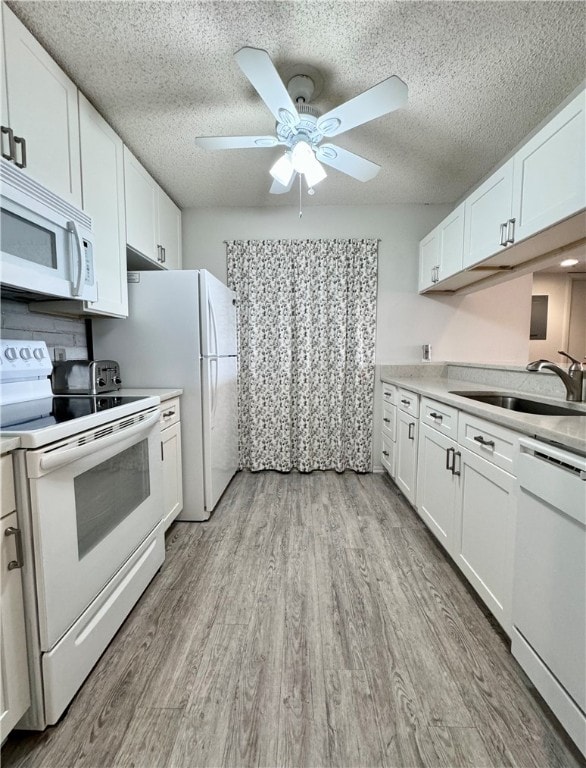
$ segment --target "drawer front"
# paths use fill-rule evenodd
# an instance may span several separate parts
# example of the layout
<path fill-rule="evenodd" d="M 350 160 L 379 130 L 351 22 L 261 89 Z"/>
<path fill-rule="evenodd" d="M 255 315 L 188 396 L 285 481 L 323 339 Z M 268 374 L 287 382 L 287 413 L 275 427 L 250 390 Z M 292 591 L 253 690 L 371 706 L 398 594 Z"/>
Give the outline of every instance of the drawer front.
<path fill-rule="evenodd" d="M 421 400 L 420 416 L 421 424 L 425 423 L 440 432 L 456 440 L 458 433 L 458 410 L 452 407 L 425 397 Z"/>
<path fill-rule="evenodd" d="M 388 472 L 393 479 L 395 475 L 395 452 L 396 446 L 395 442 L 388 437 L 383 433 L 382 439 L 381 458 L 381 462 L 383 466 Z"/>
<path fill-rule="evenodd" d="M 160 429 L 162 430 L 180 421 L 180 398 L 173 398 L 161 403 Z"/>
<path fill-rule="evenodd" d="M 12 455 L 5 455 L 1 457 L 1 512 L 0 516 L 2 517 L 13 512 L 16 508 L 13 475 Z"/>
<path fill-rule="evenodd" d="M 396 407 L 393 405 L 389 405 L 383 402 L 382 430 L 384 435 L 392 441 L 396 441 Z"/>
<path fill-rule="evenodd" d="M 517 472 L 516 468 L 519 451 L 518 433 L 512 431 L 468 414 L 461 412 L 459 420 L 458 442 L 472 452 L 491 462 L 498 467 L 516 476 Z"/>
<path fill-rule="evenodd" d="M 382 389 L 382 393 L 383 403 L 396 405 L 397 401 L 397 386 L 383 382 Z"/>
<path fill-rule="evenodd" d="M 398 394 L 398 404 L 399 408 L 414 417 L 419 418 L 419 395 L 404 389 L 399 389 Z"/>

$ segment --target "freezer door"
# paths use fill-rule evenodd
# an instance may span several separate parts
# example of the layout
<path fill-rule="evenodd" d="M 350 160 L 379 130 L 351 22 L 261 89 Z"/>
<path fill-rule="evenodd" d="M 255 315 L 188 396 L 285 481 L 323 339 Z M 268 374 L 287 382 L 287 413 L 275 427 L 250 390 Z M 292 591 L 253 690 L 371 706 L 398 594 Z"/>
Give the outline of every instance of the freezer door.
<path fill-rule="evenodd" d="M 215 277 L 205 270 L 200 270 L 201 353 L 204 357 L 219 356 L 231 356 L 237 354 L 236 324 L 236 294 Z"/>
<path fill-rule="evenodd" d="M 238 468 L 238 424 L 237 401 L 237 357 L 216 358 L 202 358 L 202 381 L 204 476 L 205 506 L 208 513 L 212 511 Z"/>

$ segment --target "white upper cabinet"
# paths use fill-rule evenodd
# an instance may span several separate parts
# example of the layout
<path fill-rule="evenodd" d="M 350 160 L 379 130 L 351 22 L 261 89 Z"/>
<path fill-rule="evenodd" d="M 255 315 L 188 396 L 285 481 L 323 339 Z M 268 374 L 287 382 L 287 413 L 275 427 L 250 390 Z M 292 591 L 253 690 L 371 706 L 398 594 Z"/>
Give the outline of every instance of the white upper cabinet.
<path fill-rule="evenodd" d="M 513 236 L 511 220 L 513 183 L 513 160 L 511 159 L 493 174 L 465 200 L 465 222 L 463 268 L 479 263 L 507 245 L 508 240 Z"/>
<path fill-rule="evenodd" d="M 586 139 L 585 110 L 586 94 L 582 92 L 517 152 L 514 158 L 513 216 L 515 220 L 515 240 L 518 241 L 530 236 L 586 207 L 585 153 Z"/>
<path fill-rule="evenodd" d="M 164 266 L 168 269 L 180 269 L 182 265 L 182 245 L 181 222 L 181 211 L 167 195 L 159 187 L 158 200 L 158 215 L 159 227 L 158 242 L 159 252 L 162 257 Z"/>
<path fill-rule="evenodd" d="M 93 219 L 94 239 L 95 272 L 98 289 L 98 299 L 85 308 L 92 313 L 127 317 L 128 311 L 126 268 L 126 232 L 124 186 L 123 142 L 81 93 L 79 99 L 82 181 L 83 207 Z"/>
<path fill-rule="evenodd" d="M 456 273 L 462 269 L 463 262 L 464 240 L 465 204 L 462 203 L 447 217 L 442 222 L 438 228 L 439 232 L 439 243 L 440 253 L 439 268 L 437 277 L 439 282 Z"/>
<path fill-rule="evenodd" d="M 2 3 L 6 86 L 2 109 L 2 153 L 11 155 L 12 161 L 56 194 L 81 207 L 81 180 L 77 88 L 9 9 Z M 11 131 L 13 137 L 11 153 L 7 151 Z"/>
<path fill-rule="evenodd" d="M 127 230 L 127 244 L 134 251 L 142 255 L 161 268 L 180 269 L 182 262 L 181 239 L 181 212 L 173 202 L 163 191 L 130 151 L 124 146 L 124 165 Z"/>
<path fill-rule="evenodd" d="M 419 251 L 419 291 L 424 290 L 437 282 L 440 260 L 440 243 L 439 228 L 435 228 L 420 242 Z"/>
<path fill-rule="evenodd" d="M 158 187 L 152 178 L 125 145 L 124 150 L 124 167 L 126 211 L 126 241 L 129 247 L 155 262 L 159 261 L 157 248 L 158 220 Z"/>

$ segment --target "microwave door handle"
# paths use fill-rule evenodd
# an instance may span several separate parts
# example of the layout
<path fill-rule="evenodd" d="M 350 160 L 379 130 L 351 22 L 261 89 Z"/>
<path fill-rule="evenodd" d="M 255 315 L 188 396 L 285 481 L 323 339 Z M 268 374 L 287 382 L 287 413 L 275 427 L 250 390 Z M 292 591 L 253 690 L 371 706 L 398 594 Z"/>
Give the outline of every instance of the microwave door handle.
<path fill-rule="evenodd" d="M 40 469 L 46 471 L 51 471 L 91 454 L 97 451 L 123 441 L 130 437 L 134 437 L 150 430 L 152 426 L 158 422 L 160 418 L 160 414 L 158 410 L 150 416 L 136 425 L 125 428 L 97 441 L 92 441 L 81 446 L 49 453 L 40 457 L 39 464 Z"/>
<path fill-rule="evenodd" d="M 84 249 L 83 244 L 79 230 L 75 221 L 71 220 L 67 222 L 67 228 L 73 235 L 77 250 L 77 269 L 75 282 L 72 279 L 73 289 L 73 296 L 78 298 L 81 294 L 81 287 L 84 275 Z"/>

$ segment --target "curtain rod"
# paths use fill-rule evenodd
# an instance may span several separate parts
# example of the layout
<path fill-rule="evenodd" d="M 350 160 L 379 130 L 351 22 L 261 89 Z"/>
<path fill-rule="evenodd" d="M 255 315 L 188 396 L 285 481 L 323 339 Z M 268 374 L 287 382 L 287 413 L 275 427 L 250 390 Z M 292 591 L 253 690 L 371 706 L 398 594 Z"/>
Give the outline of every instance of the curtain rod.
<path fill-rule="evenodd" d="M 373 240 L 377 242 L 381 242 L 383 240 L 380 238 L 268 238 L 268 240 L 280 240 L 278 239 L 289 240 L 306 239 L 313 240 L 311 239 L 320 240 L 326 240 L 330 239 L 337 240 L 358 240 L 363 243 L 367 240 Z M 228 241 L 223 239 L 223 244 L 227 244 L 238 241 L 245 242 L 256 242 L 250 239 L 240 239 L 236 238 L 236 239 Z"/>

